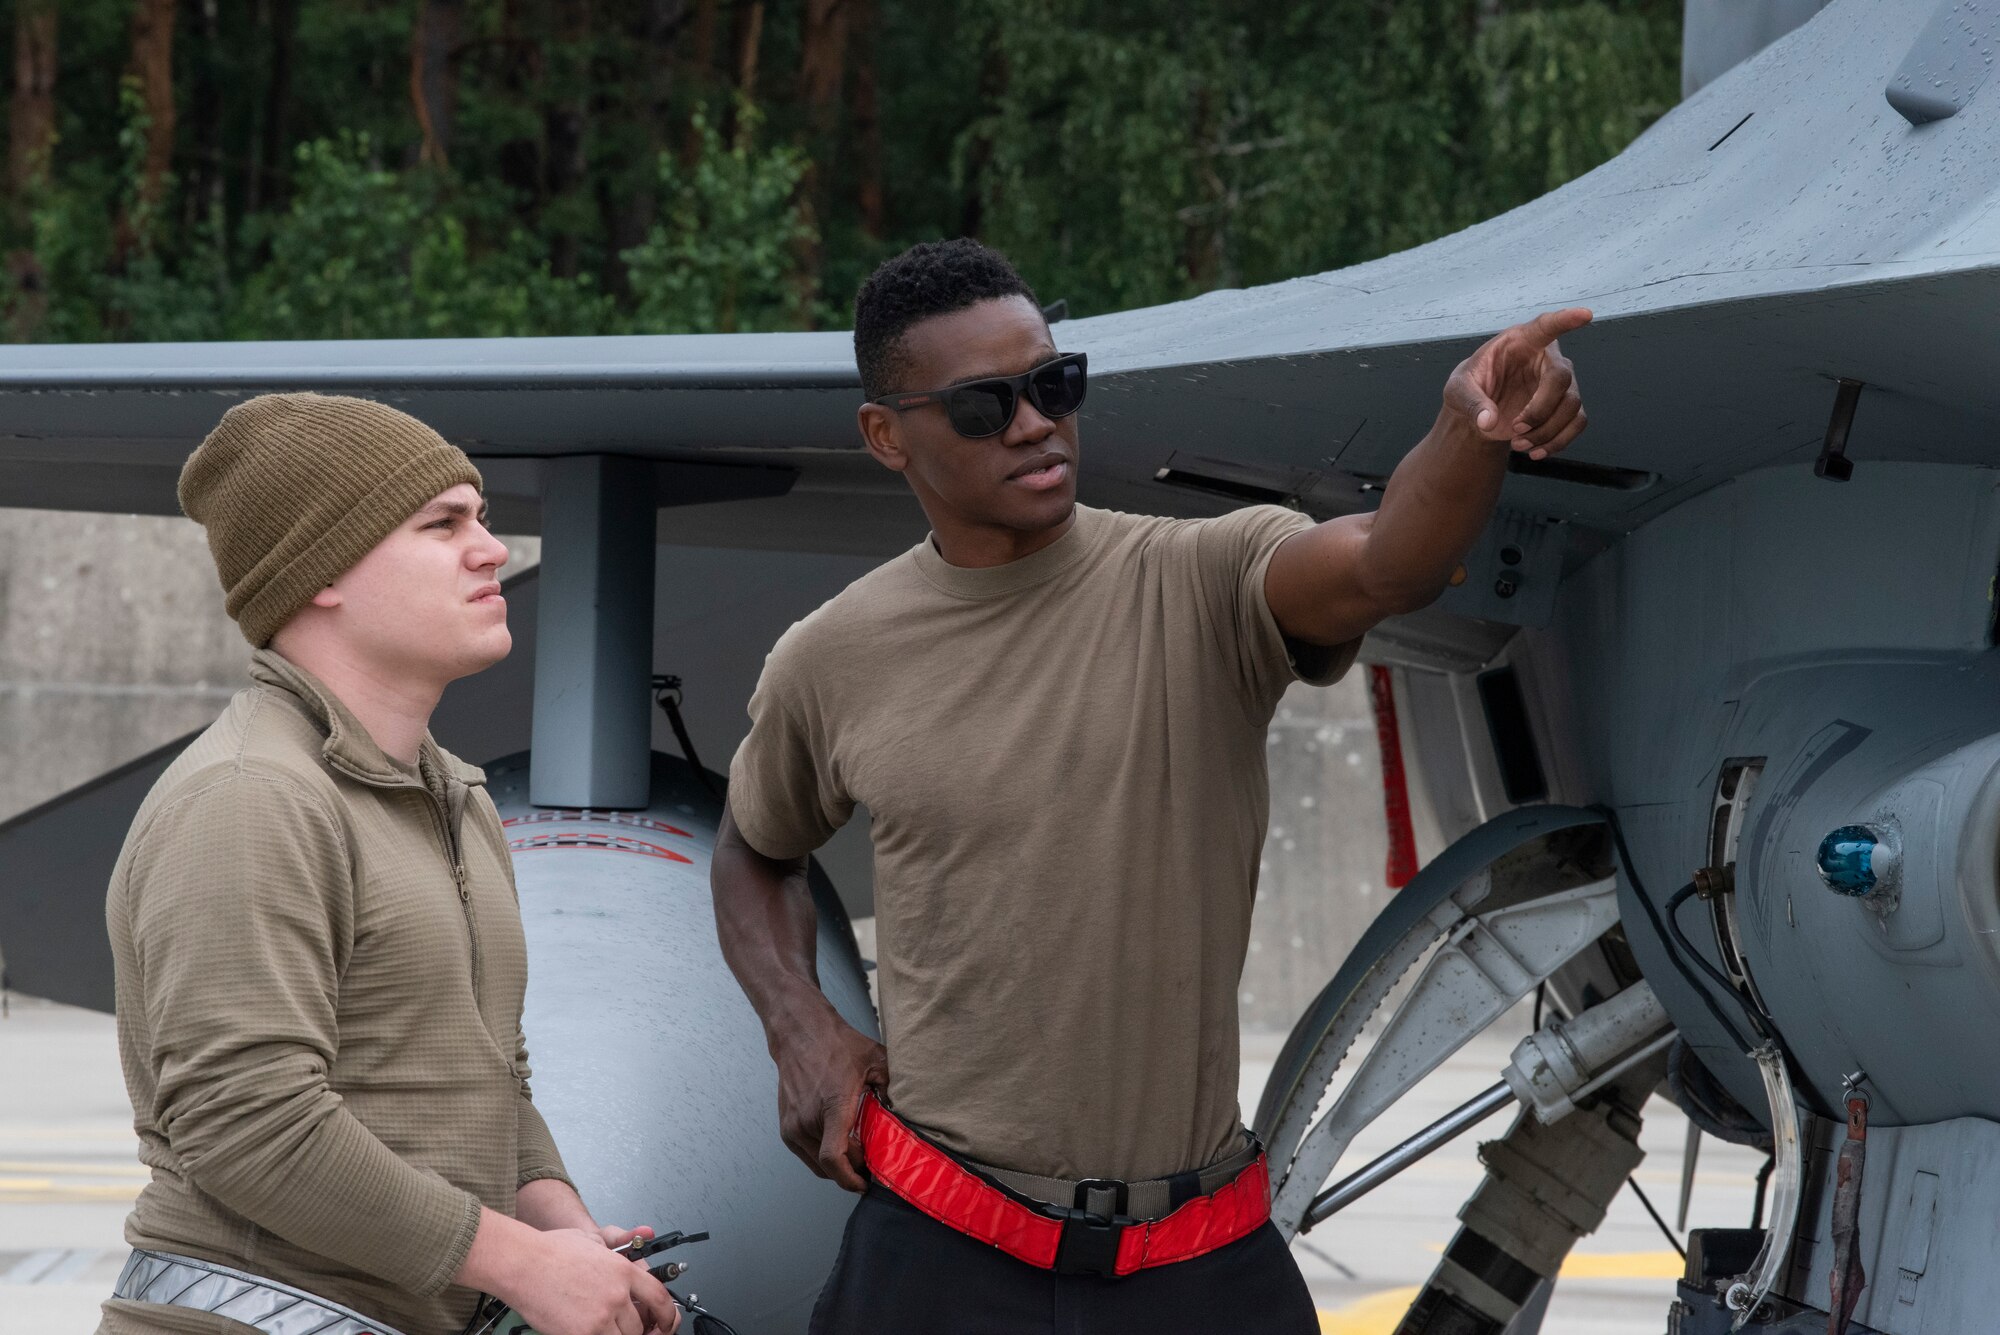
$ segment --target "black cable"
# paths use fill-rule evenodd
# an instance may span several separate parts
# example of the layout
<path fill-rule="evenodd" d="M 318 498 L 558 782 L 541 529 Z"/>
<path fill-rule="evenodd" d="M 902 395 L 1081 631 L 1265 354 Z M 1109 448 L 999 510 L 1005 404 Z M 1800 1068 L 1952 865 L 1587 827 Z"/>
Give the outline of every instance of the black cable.
<path fill-rule="evenodd" d="M 1744 1039 L 1738 1027 L 1728 1019 L 1706 987 L 1691 972 L 1677 945 L 1678 932 L 1670 932 L 1645 889 L 1629 851 L 1617 813 L 1610 806 L 1600 805 L 1590 808 L 1605 818 L 1622 868 L 1642 909 L 1646 914 L 1671 963 L 1704 1004 L 1716 1021 L 1747 1056 L 1753 1045 Z M 1691 894 L 1694 886 L 1690 883 L 1681 894 Z M 1693 952 L 1705 967 L 1708 962 L 1697 952 Z"/>
<path fill-rule="evenodd" d="M 1684 954 L 1692 957 L 1711 979 L 1718 980 L 1733 999 L 1736 995 L 1719 973 L 1687 940 L 1672 915 L 1675 908 L 1695 891 L 1691 882 L 1668 901 L 1667 917 L 1664 923 L 1654 914 L 1654 925 L 1662 929 L 1661 938 L 1683 978 L 1700 998 L 1711 1015 L 1746 1056 L 1757 1046 L 1749 1041 L 1723 1011 L 1706 984 L 1689 971 Z M 1638 898 L 1650 908 L 1650 900 L 1635 886 Z"/>
<path fill-rule="evenodd" d="M 652 678 L 656 702 L 665 714 L 684 757 L 692 768 L 696 778 L 707 791 L 719 801 L 725 800 L 725 794 L 717 785 L 699 759 L 679 708 L 681 700 L 681 678 L 670 675 L 659 675 Z"/>
<path fill-rule="evenodd" d="M 1709 990 L 1694 977 L 1682 956 L 1683 949 L 1736 1001 L 1747 1019 L 1765 1040 L 1777 1049 L 1796 1090 L 1804 1094 L 1816 1114 L 1831 1117 L 1815 1087 L 1807 1080 L 1775 1023 L 1766 1024 L 1754 1005 L 1689 943 L 1671 914 L 1696 890 L 1691 882 L 1668 902 L 1669 922 L 1664 924 L 1637 874 L 1615 809 L 1600 803 L 1588 808 L 1604 816 L 1625 874 L 1676 970 L 1701 998 L 1707 1009 L 1747 1056 L 1752 1047 L 1722 1012 Z"/>
<path fill-rule="evenodd" d="M 1295 1236 L 1292 1243 L 1293 1247 L 1306 1252 L 1335 1270 L 1345 1279 L 1349 1281 L 1358 1280 L 1359 1276 L 1354 1270 L 1341 1262 L 1330 1254 L 1299 1236 Z"/>
<path fill-rule="evenodd" d="M 1679 1256 L 1685 1262 L 1687 1255 L 1685 1249 L 1633 1177 L 1628 1177 L 1628 1184 L 1638 1198 L 1642 1205 Z"/>
<path fill-rule="evenodd" d="M 1547 990 L 1547 982 L 1545 978 L 1537 987 L 1535 994 L 1531 1032 L 1539 1032 L 1542 1027 L 1544 1008 Z"/>
<path fill-rule="evenodd" d="M 669 1295 L 684 1312 L 692 1318 L 689 1324 L 693 1335 L 738 1335 L 732 1326 L 690 1299 L 685 1299 L 669 1290 Z"/>
<path fill-rule="evenodd" d="M 1665 907 L 1665 919 L 1678 949 L 1691 959 L 1718 989 L 1737 1001 L 1745 1017 L 1762 1040 L 1769 1042 L 1772 1036 L 1753 1006 L 1743 999 L 1736 985 L 1703 955 L 1686 935 L 1678 920 L 1678 909 L 1696 894 L 1696 887 L 1691 883 L 1670 897 Z M 1741 1043 L 1741 1035 L 1732 1028 L 1732 1033 Z"/>

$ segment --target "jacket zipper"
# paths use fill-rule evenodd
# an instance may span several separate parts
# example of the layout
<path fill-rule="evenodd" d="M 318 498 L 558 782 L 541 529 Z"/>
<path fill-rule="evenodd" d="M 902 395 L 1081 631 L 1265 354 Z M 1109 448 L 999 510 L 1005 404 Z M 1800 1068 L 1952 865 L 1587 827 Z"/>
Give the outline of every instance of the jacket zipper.
<path fill-rule="evenodd" d="M 462 828 L 464 808 L 471 791 L 462 785 L 447 787 L 451 801 L 442 800 L 425 784 L 424 791 L 442 840 L 464 917 L 468 938 L 475 1010 L 482 1023 L 486 1023 L 481 940 L 476 914 L 470 899 L 469 881 L 462 851 Z M 494 1038 L 495 1049 L 506 1069 L 519 1079 L 514 1060 L 507 1055 L 499 1040 Z"/>
<path fill-rule="evenodd" d="M 426 786 L 425 797 L 435 817 L 464 917 L 468 935 L 472 978 L 476 998 L 483 996 L 483 966 L 479 933 L 470 898 L 466 872 L 460 847 L 459 831 L 454 823 L 452 813 L 433 791 Z"/>
<path fill-rule="evenodd" d="M 483 963 L 479 931 L 470 897 L 467 873 L 463 860 L 460 833 L 465 795 L 470 791 L 462 786 L 446 787 L 457 799 L 455 811 L 431 789 L 427 781 L 384 784 L 379 777 L 356 769 L 335 759 L 334 766 L 360 781 L 376 787 L 415 787 L 420 790 L 433 818 L 461 905 L 468 937 L 471 974 L 476 1009 L 484 1020 Z"/>

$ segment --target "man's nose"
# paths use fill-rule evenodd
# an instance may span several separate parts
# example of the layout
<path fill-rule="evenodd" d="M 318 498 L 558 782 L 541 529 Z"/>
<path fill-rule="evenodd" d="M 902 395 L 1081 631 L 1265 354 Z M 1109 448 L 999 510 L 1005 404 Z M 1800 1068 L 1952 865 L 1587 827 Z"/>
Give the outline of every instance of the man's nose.
<path fill-rule="evenodd" d="M 505 565 L 511 553 L 500 539 L 481 526 L 480 531 L 481 540 L 472 544 L 468 550 L 468 564 L 475 569 L 491 566 L 497 568 Z"/>
<path fill-rule="evenodd" d="M 1017 405 L 1015 417 L 1007 432 L 1006 443 L 1011 446 L 1039 443 L 1055 431 L 1055 422 L 1040 412 L 1029 399 L 1023 396 Z"/>

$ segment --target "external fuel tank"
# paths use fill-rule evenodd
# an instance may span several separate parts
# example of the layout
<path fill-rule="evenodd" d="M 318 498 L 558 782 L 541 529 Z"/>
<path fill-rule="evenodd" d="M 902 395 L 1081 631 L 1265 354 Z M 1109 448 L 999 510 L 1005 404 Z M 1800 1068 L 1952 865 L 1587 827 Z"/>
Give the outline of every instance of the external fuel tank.
<path fill-rule="evenodd" d="M 748 1335 L 793 1335 L 804 1330 L 817 1292 L 832 1266 L 853 1197 L 809 1171 L 779 1139 L 775 1071 L 760 1023 L 722 959 L 717 941 L 708 874 L 722 803 L 692 767 L 677 757 L 654 753 L 651 807 L 640 813 L 536 808 L 528 803 L 528 752 L 485 766 L 513 855 L 531 969 L 523 1020 L 532 1061 L 534 1093 L 584 1200 L 601 1222 L 712 1234 L 675 1254 L 692 1267 L 674 1286 Z M 822 988 L 849 1023 L 872 1035 L 877 1023 L 851 925 L 828 879 L 815 864 L 811 882 L 819 918 L 818 967 Z"/>

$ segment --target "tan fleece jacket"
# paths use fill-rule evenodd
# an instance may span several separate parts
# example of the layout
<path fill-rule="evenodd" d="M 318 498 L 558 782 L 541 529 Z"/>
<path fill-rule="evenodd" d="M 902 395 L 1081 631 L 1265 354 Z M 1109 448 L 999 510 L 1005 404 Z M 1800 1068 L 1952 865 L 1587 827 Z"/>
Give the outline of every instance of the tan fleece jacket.
<path fill-rule="evenodd" d="M 528 965 L 506 839 L 480 773 L 424 740 L 418 779 L 392 762 L 328 690 L 271 650 L 253 656 L 253 682 L 162 776 L 139 811 L 113 875 L 108 904 L 122 1058 L 143 1160 L 153 1172 L 126 1225 L 133 1246 L 204 1258 L 301 1287 L 415 1335 L 456 1335 L 475 1307 L 476 1295 L 449 1283 L 471 1246 L 481 1204 L 511 1215 L 519 1185 L 541 1177 L 566 1178 L 556 1146 L 529 1097 L 527 1052 L 520 1021 Z M 168 1331 L 244 1332 L 228 1320 L 112 1300 L 102 1330 L 113 1335 Z"/>

